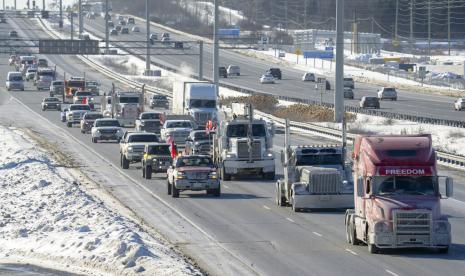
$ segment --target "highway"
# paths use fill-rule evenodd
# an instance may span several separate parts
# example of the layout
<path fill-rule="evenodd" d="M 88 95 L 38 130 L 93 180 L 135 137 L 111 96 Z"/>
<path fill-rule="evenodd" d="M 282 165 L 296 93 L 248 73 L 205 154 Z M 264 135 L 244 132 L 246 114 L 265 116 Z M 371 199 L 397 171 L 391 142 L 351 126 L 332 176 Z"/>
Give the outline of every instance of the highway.
<path fill-rule="evenodd" d="M 247 265 L 250 271 L 260 275 L 417 275 L 456 275 L 465 270 L 465 178 L 464 173 L 442 167 L 439 173 L 455 177 L 455 198 L 443 201 L 443 213 L 448 214 L 452 225 L 453 241 L 449 254 L 444 255 L 428 250 L 393 250 L 381 255 L 372 255 L 368 253 L 366 246 L 350 246 L 345 241 L 344 212 L 328 212 L 294 213 L 288 208 L 278 208 L 274 202 L 275 182 L 258 179 L 241 179 L 223 183 L 223 195 L 219 198 L 207 196 L 203 193 L 181 193 L 181 198 L 173 199 L 166 194 L 166 180 L 161 175 L 151 180 L 142 179 L 140 170 L 132 166 L 125 173 L 145 190 L 135 190 L 135 183 L 127 181 L 119 187 L 112 186 L 115 190 L 114 195 L 143 218 L 146 223 L 162 232 L 169 237 L 183 232 L 169 234 L 163 224 L 173 223 L 155 208 L 162 201 L 167 203 L 233 255 Z M 83 147 L 95 153 L 94 159 L 104 158 L 110 162 L 104 169 L 113 172 L 115 178 L 120 175 L 118 145 L 113 143 L 104 143 L 92 144 L 89 135 L 82 135 L 77 128 L 68 129 L 59 119 L 59 113 L 52 111 L 44 112 L 40 111 L 40 102 L 47 92 L 36 92 L 29 84 L 24 92 L 0 90 L 0 94 L 12 96 L 23 104 L 16 104 L 10 100 L 0 108 L 0 119 L 2 123 L 15 124 L 19 127 L 26 125 L 48 136 L 50 129 L 58 128 L 68 137 L 81 142 L 67 146 L 62 143 L 56 145 L 70 149 Z M 87 78 L 101 80 L 104 91 L 110 89 L 111 80 L 81 63 L 78 59 L 68 56 L 47 56 L 50 62 L 56 64 L 60 71 L 64 70 L 71 75 L 82 75 L 85 71 Z M 232 261 L 225 258 L 217 260 L 215 264 L 209 263 L 209 247 L 195 247 L 197 237 L 193 236 L 180 244 L 176 239 L 169 239 L 183 249 L 187 248 L 208 270 L 219 272 L 225 267 L 225 274 L 235 274 L 230 270 L 226 270 L 227 264 Z M 47 36 L 38 28 L 36 23 L 26 19 L 9 19 L 9 23 L 23 36 L 36 39 Z M 293 144 L 314 143 L 327 143 L 326 139 L 312 135 L 306 138 L 293 136 Z M 94 166 L 95 161 L 83 152 L 74 152 L 84 167 L 93 166 L 97 173 L 104 168 Z M 7 71 L 12 70 L 7 64 L 7 56 L 3 54 L 0 58 L 0 81 L 4 82 Z M 282 148 L 284 136 L 277 134 L 274 140 L 275 144 L 274 150 L 277 154 Z M 32 124 L 23 122 L 28 116 L 31 121 L 41 119 L 42 124 Z M 0 28 L 0 33 L 6 33 L 9 27 L 3 24 Z M 276 162 L 278 177 L 282 174 L 282 167 Z M 10 98 L 1 96 L 4 100 Z M 148 196 L 149 191 L 154 196 Z"/>
<path fill-rule="evenodd" d="M 314 83 L 301 81 L 303 71 L 282 65 L 278 65 L 272 61 L 253 58 L 228 50 L 220 50 L 220 66 L 237 65 L 241 67 L 241 77 L 220 78 L 220 82 L 276 95 L 295 97 L 319 101 L 321 96 L 319 91 L 315 90 Z M 453 103 L 456 98 L 399 90 L 398 102 L 381 101 L 381 110 L 398 113 L 445 119 L 465 120 L 463 114 L 453 110 Z M 152 61 L 196 74 L 198 70 L 198 56 L 180 55 L 152 55 Z M 136 24 L 140 29 L 140 33 L 131 33 L 127 35 L 110 36 L 111 45 L 127 47 L 129 51 L 145 55 L 145 49 L 130 49 L 136 47 L 146 46 L 144 43 L 122 42 L 120 41 L 145 41 L 146 37 L 145 21 L 136 20 Z M 355 83 L 355 100 L 345 100 L 345 105 L 352 106 L 358 106 L 360 98 L 364 96 L 375 96 L 379 86 L 363 83 Z M 283 74 L 283 80 L 279 80 L 273 85 L 263 85 L 259 83 L 259 78 L 269 67 L 280 67 Z M 100 16 L 93 20 L 85 19 L 85 30 L 99 37 L 104 38 L 105 29 L 104 22 Z M 208 78 L 212 76 L 212 55 L 213 50 L 210 44 L 204 43 L 204 76 Z M 323 102 L 333 102 L 334 91 L 323 92 Z M 171 40 L 192 41 L 192 38 L 171 33 Z M 157 33 L 160 39 L 161 33 L 167 31 L 151 26 L 151 33 Z M 191 53 L 198 53 L 197 45 L 193 43 L 188 44 L 194 49 L 185 51 Z M 334 76 L 324 76 L 330 81 L 332 90 L 334 88 Z M 168 51 L 152 50 L 153 54 L 167 52 Z M 113 21 L 116 25 L 119 21 L 113 15 Z M 160 47 L 161 43 L 153 46 Z"/>

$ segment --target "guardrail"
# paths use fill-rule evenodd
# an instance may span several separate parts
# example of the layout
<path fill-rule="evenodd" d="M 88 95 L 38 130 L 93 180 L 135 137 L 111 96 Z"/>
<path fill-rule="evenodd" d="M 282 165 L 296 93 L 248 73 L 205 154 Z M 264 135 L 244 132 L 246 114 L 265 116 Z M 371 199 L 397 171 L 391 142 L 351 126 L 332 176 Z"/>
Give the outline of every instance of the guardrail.
<path fill-rule="evenodd" d="M 305 123 L 290 121 L 290 127 L 328 136 L 341 138 L 342 135 L 341 131 L 334 129 L 309 123 Z M 92 61 L 88 58 L 83 56 L 77 56 L 92 67 L 97 68 L 103 73 L 108 76 L 121 82 L 130 84 L 137 88 L 141 88 L 143 84 L 129 79 L 114 72 L 99 64 Z M 441 164 L 464 170 L 465 170 L 465 156 L 456 155 L 436 150 L 437 159 Z M 255 114 L 268 119 L 283 126 L 286 120 L 257 110 L 256 109 Z M 165 95 L 172 99 L 172 95 L 171 91 L 161 89 L 149 86 L 145 86 L 146 92 Z M 352 143 L 355 138 L 355 134 L 347 133 L 347 140 Z M 49 30 L 50 34 L 57 37 L 54 33 Z M 49 29 L 43 24 L 42 24 L 45 29 Z M 401 113 L 396 115 L 402 115 Z M 239 92 L 243 91 L 237 90 Z M 264 94 L 264 93 L 258 92 Z"/>

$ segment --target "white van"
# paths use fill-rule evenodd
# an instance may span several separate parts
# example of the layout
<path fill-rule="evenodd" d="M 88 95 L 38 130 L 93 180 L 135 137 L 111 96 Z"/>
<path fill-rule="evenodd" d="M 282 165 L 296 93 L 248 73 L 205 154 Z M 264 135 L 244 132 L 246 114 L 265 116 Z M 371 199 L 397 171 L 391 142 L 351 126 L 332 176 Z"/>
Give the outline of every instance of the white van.
<path fill-rule="evenodd" d="M 20 72 L 14 71 L 16 72 L 11 71 L 13 72 L 8 72 L 6 83 L 6 87 L 8 91 L 15 89 L 15 90 L 19 90 L 24 91 L 24 83 L 22 73 Z"/>

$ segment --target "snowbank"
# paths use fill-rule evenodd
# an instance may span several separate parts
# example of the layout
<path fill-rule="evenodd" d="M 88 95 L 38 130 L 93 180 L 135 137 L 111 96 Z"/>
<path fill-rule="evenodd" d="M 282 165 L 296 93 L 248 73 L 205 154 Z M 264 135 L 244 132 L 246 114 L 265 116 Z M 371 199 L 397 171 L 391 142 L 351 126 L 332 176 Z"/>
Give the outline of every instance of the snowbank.
<path fill-rule="evenodd" d="M 201 272 L 185 260 L 183 256 L 171 249 L 165 241 L 146 232 L 138 224 L 119 214 L 90 192 L 73 175 L 72 170 L 60 165 L 42 148 L 22 131 L 0 127 L 0 261 L 5 262 L 14 260 L 20 263 L 43 260 L 53 267 L 66 267 L 69 271 L 87 274 L 193 275 Z"/>

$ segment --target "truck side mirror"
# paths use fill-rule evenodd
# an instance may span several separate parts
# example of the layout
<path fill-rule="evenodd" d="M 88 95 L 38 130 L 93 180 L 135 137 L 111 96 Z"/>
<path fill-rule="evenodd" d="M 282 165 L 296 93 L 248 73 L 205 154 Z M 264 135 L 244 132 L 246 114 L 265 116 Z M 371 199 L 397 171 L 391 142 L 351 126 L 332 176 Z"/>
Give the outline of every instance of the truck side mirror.
<path fill-rule="evenodd" d="M 363 178 L 358 178 L 357 181 L 357 197 L 362 197 L 363 195 Z"/>
<path fill-rule="evenodd" d="M 447 177 L 446 180 L 446 197 L 448 198 L 453 196 L 453 178 L 449 177 Z"/>

